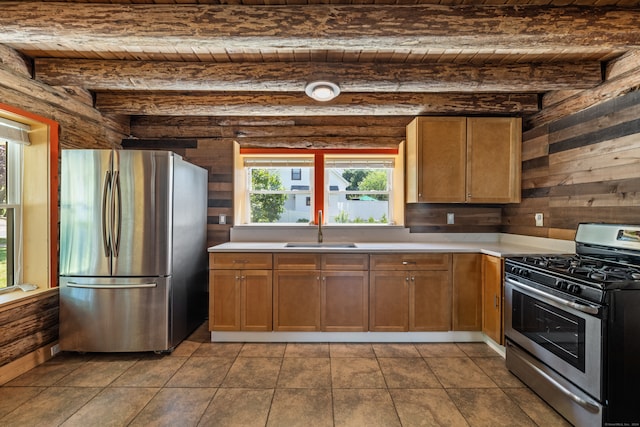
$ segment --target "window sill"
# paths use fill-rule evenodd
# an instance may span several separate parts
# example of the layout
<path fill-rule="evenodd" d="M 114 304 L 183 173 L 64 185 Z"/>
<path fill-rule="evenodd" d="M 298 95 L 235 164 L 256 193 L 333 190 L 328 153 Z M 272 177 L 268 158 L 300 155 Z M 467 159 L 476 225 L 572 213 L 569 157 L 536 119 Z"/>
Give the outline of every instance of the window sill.
<path fill-rule="evenodd" d="M 57 293 L 59 288 L 49 288 L 39 289 L 41 288 L 25 292 L 19 289 L 8 293 L 0 294 L 0 311 L 5 311 L 14 307 L 22 305 L 29 302 L 34 299 L 37 299 L 48 296 L 53 293 Z"/>

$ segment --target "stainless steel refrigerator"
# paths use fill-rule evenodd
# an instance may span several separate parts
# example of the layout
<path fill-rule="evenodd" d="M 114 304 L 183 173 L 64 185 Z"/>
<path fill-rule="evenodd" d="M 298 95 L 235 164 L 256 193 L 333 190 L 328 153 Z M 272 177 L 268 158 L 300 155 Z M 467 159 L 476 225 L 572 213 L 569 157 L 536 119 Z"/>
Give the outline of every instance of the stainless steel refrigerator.
<path fill-rule="evenodd" d="M 61 350 L 91 352 L 170 351 L 205 319 L 207 307 L 207 254 L 206 249 L 207 175 L 206 170 L 186 162 L 177 154 L 166 151 L 124 150 L 63 150 L 61 168 L 60 218 L 60 326 L 59 341 Z"/>

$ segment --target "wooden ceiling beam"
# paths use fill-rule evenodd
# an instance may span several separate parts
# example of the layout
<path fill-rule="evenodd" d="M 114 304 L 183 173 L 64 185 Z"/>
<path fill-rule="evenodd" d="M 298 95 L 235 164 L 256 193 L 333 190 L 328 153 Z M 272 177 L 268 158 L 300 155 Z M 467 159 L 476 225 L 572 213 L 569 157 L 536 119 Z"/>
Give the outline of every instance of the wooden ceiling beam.
<path fill-rule="evenodd" d="M 580 49 L 591 51 L 640 47 L 640 39 L 637 35 L 640 8 L 515 6 L 367 5 L 314 5 L 249 7 L 238 5 L 172 4 L 92 4 L 41 2 L 3 2 L 0 18 L 0 43 L 23 49 L 43 44 L 55 50 L 83 51 L 91 47 L 112 52 L 132 51 L 180 53 L 180 49 L 190 52 L 224 52 L 227 48 L 239 50 L 286 49 L 366 51 L 391 50 L 398 52 L 410 52 L 420 49 L 498 50 L 507 49 Z"/>
<path fill-rule="evenodd" d="M 259 63 L 213 63 L 55 59 L 51 58 L 36 58 L 35 63 L 35 78 L 50 85 L 80 86 L 92 90 L 133 90 L 246 91 L 287 92 L 302 91 L 308 82 L 319 80 L 329 80 L 339 85 L 342 92 L 542 92 L 554 90 L 591 88 L 602 82 L 600 62 L 575 63 L 555 62 L 550 63 L 474 65 L 470 64 L 435 63 L 407 64 L 351 63 L 342 64 L 309 62 Z"/>
<path fill-rule="evenodd" d="M 386 115 L 412 116 L 426 114 L 530 114 L 538 111 L 538 98 L 536 94 L 454 93 L 434 94 L 396 93 L 379 94 L 373 93 L 351 94 L 342 94 L 332 101 L 322 103 L 311 100 L 303 93 L 277 93 L 271 94 L 244 92 L 239 93 L 179 92 L 148 92 L 123 91 L 119 92 L 96 92 L 95 107 L 103 112 L 113 114 L 150 115 L 241 116 L 291 116 L 348 115 L 369 116 Z"/>

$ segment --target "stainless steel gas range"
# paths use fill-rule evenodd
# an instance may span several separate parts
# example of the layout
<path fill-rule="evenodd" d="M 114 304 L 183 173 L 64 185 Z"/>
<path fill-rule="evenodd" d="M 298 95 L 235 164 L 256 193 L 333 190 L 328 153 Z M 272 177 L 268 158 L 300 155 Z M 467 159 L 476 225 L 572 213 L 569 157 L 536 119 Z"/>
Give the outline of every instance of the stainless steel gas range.
<path fill-rule="evenodd" d="M 505 312 L 506 364 L 509 369 L 575 426 L 640 426 L 640 225 L 580 224 L 576 234 L 576 255 L 510 257 L 505 260 Z"/>

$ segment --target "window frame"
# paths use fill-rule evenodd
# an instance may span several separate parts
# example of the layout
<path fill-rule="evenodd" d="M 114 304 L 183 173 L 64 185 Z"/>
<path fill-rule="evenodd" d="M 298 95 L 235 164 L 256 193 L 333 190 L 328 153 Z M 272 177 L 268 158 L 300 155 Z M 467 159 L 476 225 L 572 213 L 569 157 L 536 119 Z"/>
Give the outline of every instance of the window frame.
<path fill-rule="evenodd" d="M 325 157 L 332 158 L 346 157 L 351 158 L 376 158 L 385 157 L 394 159 L 394 167 L 392 173 L 392 187 L 389 191 L 390 198 L 388 222 L 384 224 L 378 223 L 348 223 L 344 224 L 336 223 L 330 223 L 330 225 L 343 226 L 355 226 L 370 225 L 375 226 L 404 225 L 404 141 L 397 148 L 369 149 L 289 149 L 255 148 L 243 148 L 236 142 L 234 146 L 234 160 L 235 170 L 234 189 L 236 202 L 234 207 L 235 217 L 241 220 L 236 224 L 249 226 L 262 225 L 266 226 L 289 225 L 303 225 L 299 223 L 249 223 L 250 209 L 247 187 L 244 159 L 248 157 L 265 157 L 278 158 L 303 157 L 314 156 L 313 176 L 311 190 L 312 219 L 309 224 L 317 224 L 316 214 L 320 210 L 326 211 L 326 201 L 328 201 L 328 185 L 325 185 Z M 324 215 L 323 223 L 327 224 L 327 219 Z"/>
<path fill-rule="evenodd" d="M 31 144 L 23 147 L 23 162 L 24 170 L 21 181 L 22 187 L 21 193 L 22 199 L 21 211 L 22 235 L 21 242 L 22 264 L 21 273 L 20 282 L 36 284 L 40 289 L 27 293 L 10 292 L 1 296 L 0 304 L 31 296 L 35 293 L 43 292 L 58 286 L 58 182 L 59 152 L 60 148 L 59 137 L 60 125 L 56 121 L 4 103 L 0 103 L 0 117 L 30 126 L 29 137 Z"/>

